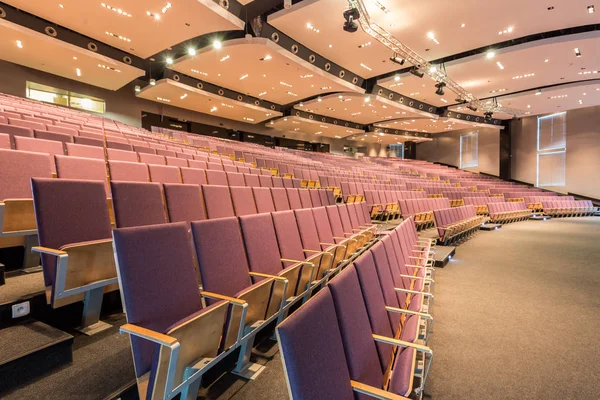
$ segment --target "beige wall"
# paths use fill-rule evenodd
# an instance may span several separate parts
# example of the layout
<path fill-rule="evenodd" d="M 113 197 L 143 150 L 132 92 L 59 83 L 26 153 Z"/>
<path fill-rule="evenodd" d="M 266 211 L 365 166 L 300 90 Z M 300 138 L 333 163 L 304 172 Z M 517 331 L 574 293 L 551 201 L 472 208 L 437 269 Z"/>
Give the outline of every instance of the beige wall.
<path fill-rule="evenodd" d="M 460 136 L 466 134 L 478 131 L 478 167 L 466 168 L 465 170 L 476 172 L 481 172 L 497 176 L 499 175 L 500 134 L 499 130 L 491 128 L 475 128 L 474 128 L 433 135 L 433 140 L 429 142 L 418 143 L 416 153 L 417 159 L 433 162 L 438 162 L 458 167 L 460 166 Z"/>
<path fill-rule="evenodd" d="M 329 144 L 331 152 L 343 154 L 343 145 L 357 145 L 353 142 L 313 135 L 300 132 L 280 131 L 268 128 L 261 124 L 249 124 L 220 118 L 158 103 L 135 97 L 134 87 L 136 83 L 130 83 L 116 92 L 85 84 L 4 61 L 0 61 L 0 92 L 22 97 L 26 97 L 26 80 L 82 94 L 104 99 L 106 103 L 106 112 L 103 116 L 136 126 L 141 126 L 141 117 L 142 111 L 163 115 L 226 128 L 266 135 Z"/>
<path fill-rule="evenodd" d="M 553 187 L 547 189 L 563 192 L 569 192 L 600 199 L 600 106 L 567 111 L 566 187 Z M 537 173 L 537 117 L 529 117 L 513 121 L 512 130 L 512 179 L 535 184 Z"/>

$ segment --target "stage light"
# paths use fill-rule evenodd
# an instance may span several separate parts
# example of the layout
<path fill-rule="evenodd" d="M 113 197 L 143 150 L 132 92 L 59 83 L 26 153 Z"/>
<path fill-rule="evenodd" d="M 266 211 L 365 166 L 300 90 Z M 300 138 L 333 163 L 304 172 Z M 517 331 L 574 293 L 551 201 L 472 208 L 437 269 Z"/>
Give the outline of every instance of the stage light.
<path fill-rule="evenodd" d="M 194 48 L 190 48 L 188 49 L 188 53 L 190 56 L 194 56 L 196 54 L 196 50 Z"/>
<path fill-rule="evenodd" d="M 475 112 L 479 109 L 474 105 L 472 104 L 468 104 L 467 107 L 468 108 L 473 111 Z"/>
<path fill-rule="evenodd" d="M 416 67 L 412 67 L 409 71 L 411 74 L 420 78 L 423 78 L 424 74 L 424 72 L 420 71 L 420 69 Z"/>
<path fill-rule="evenodd" d="M 222 43 L 220 41 L 216 40 L 213 43 L 213 48 L 217 50 L 222 48 Z"/>
<path fill-rule="evenodd" d="M 493 112 L 489 111 L 490 112 L 485 112 L 484 115 L 484 119 L 488 120 L 493 118 Z"/>
<path fill-rule="evenodd" d="M 355 33 L 358 29 L 358 24 L 354 21 L 360 18 L 360 14 L 357 8 L 353 8 L 351 9 L 346 9 L 343 13 L 343 14 L 345 21 L 343 28 L 346 32 Z"/>
<path fill-rule="evenodd" d="M 135 92 L 139 92 L 141 91 L 141 87 L 138 85 L 136 85 L 135 88 Z"/>
<path fill-rule="evenodd" d="M 457 97 L 455 100 L 456 102 L 460 104 L 464 104 L 468 102 L 468 101 L 460 97 Z"/>
<path fill-rule="evenodd" d="M 581 57 L 582 55 L 582 54 L 579 49 L 580 48 L 576 48 L 574 49 L 576 57 Z"/>
<path fill-rule="evenodd" d="M 170 65 L 173 64 L 173 59 L 171 57 L 167 57 L 169 58 L 166 58 L 166 63 Z"/>
<path fill-rule="evenodd" d="M 150 79 L 149 83 L 153 86 L 156 85 L 156 80 L 154 79 Z"/>
<path fill-rule="evenodd" d="M 391 61 L 400 65 L 404 65 L 404 64 L 406 60 L 401 57 L 397 54 L 395 53 L 391 58 L 390 56 L 390 61 Z"/>
<path fill-rule="evenodd" d="M 443 82 L 439 82 L 435 85 L 436 89 L 435 94 L 441 96 L 445 94 L 444 90 L 443 90 L 446 85 L 447 84 Z"/>

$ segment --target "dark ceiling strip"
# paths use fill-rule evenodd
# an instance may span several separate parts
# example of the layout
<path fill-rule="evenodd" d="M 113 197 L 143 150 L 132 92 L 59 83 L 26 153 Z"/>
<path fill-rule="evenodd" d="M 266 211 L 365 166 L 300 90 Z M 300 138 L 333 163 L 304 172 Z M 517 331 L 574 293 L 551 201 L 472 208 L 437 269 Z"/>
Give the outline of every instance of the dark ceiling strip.
<path fill-rule="evenodd" d="M 466 51 L 435 60 L 429 62 L 433 64 L 442 64 L 485 53 L 491 50 L 495 51 L 501 49 L 520 45 L 528 43 L 551 38 L 578 34 L 600 30 L 600 24 L 586 25 L 550 31 L 533 34 L 497 43 Z M 410 68 L 404 68 L 374 77 L 377 80 L 384 79 L 395 75 L 409 72 Z"/>
<path fill-rule="evenodd" d="M 379 127 L 372 125 L 369 128 L 369 132 L 382 133 L 386 134 L 395 135 L 411 136 L 423 138 L 431 138 L 433 134 L 429 133 L 425 133 L 405 130 Z"/>
<path fill-rule="evenodd" d="M 146 64 L 143 59 L 131 54 L 61 26 L 49 21 L 45 20 L 4 3 L 0 2 L 0 9 L 4 10 L 6 15 L 3 19 L 32 30 L 46 35 L 62 41 L 104 56 L 123 63 L 128 64 L 141 69 L 145 69 Z M 0 15 L 4 13 L 0 12 Z"/>
<path fill-rule="evenodd" d="M 206 82 L 197 79 L 181 73 L 168 69 L 166 69 L 163 74 L 163 78 L 170 79 L 183 84 L 187 85 L 191 87 L 200 89 L 210 93 L 258 107 L 264 108 L 266 112 L 272 111 L 283 112 L 282 107 L 274 103 L 253 97 L 225 88 Z"/>
<path fill-rule="evenodd" d="M 417 111 L 422 111 L 427 112 L 433 114 L 438 114 L 438 107 L 419 101 L 390 90 L 378 85 L 374 85 L 371 91 L 371 94 L 377 95 L 399 103 L 403 105 L 414 109 Z"/>
<path fill-rule="evenodd" d="M 493 118 L 491 119 L 486 119 L 482 116 L 478 116 L 458 111 L 445 109 L 441 116 L 443 118 L 451 118 L 463 121 L 473 122 L 493 126 L 503 126 L 504 124 L 503 120 Z"/>
<path fill-rule="evenodd" d="M 319 122 L 336 125 L 348 128 L 355 129 L 366 130 L 367 126 L 349 121 L 338 119 L 333 118 L 317 114 L 307 112 L 300 110 L 294 109 L 290 109 L 288 112 L 286 109 L 286 115 L 299 117 L 301 118 L 308 119 L 312 121 Z"/>

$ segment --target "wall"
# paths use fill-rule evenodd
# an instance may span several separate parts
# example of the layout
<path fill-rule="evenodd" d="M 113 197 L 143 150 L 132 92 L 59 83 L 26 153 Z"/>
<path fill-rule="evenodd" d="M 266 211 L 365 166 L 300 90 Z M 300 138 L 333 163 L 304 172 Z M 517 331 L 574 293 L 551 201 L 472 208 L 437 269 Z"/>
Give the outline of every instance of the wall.
<path fill-rule="evenodd" d="M 600 199 L 600 137 L 600 106 L 567 111 L 566 187 L 552 187 L 547 189 L 562 192 L 569 192 Z M 537 173 L 537 117 L 530 117 L 512 121 L 512 179 L 535 184 Z"/>
<path fill-rule="evenodd" d="M 133 82 L 116 91 L 111 91 L 64 78 L 4 61 L 0 61 L 0 92 L 22 97 L 26 97 L 26 80 L 86 95 L 104 99 L 106 103 L 106 110 L 105 117 L 121 121 L 134 126 L 141 126 L 141 116 L 143 111 L 231 129 L 278 137 L 283 137 L 311 142 L 326 143 L 330 145 L 330 152 L 344 154 L 343 149 L 344 145 L 357 145 L 353 142 L 292 131 L 280 131 L 268 128 L 261 124 L 254 125 L 220 118 L 142 99 L 135 97 L 134 86 Z"/>
<path fill-rule="evenodd" d="M 466 168 L 466 171 L 481 172 L 496 176 L 499 176 L 500 136 L 498 129 L 488 128 L 473 128 L 467 129 L 433 135 L 433 140 L 429 142 L 424 142 L 417 144 L 416 156 L 418 160 L 423 160 L 433 162 L 437 162 L 458 167 L 460 166 L 460 136 L 468 133 L 479 132 L 478 137 L 478 167 Z"/>

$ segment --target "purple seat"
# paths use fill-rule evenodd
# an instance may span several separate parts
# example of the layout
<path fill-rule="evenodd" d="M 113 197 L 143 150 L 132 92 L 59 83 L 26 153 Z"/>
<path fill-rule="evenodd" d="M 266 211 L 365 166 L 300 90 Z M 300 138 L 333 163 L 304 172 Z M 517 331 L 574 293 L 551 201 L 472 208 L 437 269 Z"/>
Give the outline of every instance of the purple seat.
<path fill-rule="evenodd" d="M 30 129 L 45 130 L 47 126 L 43 123 L 36 122 L 13 118 L 8 118 L 9 124 L 12 125 L 16 126 L 30 128 Z"/>
<path fill-rule="evenodd" d="M 106 192 L 106 197 L 110 198 L 110 189 L 107 178 L 106 164 L 105 164 L 104 160 L 67 156 L 56 155 L 55 160 L 57 171 L 57 177 L 60 179 L 83 180 L 93 180 L 103 182 Z"/>
<path fill-rule="evenodd" d="M 285 188 L 295 188 L 293 182 L 291 178 L 282 178 L 283 184 Z"/>
<path fill-rule="evenodd" d="M 26 127 L 15 126 L 15 125 L 0 124 L 0 133 L 4 133 L 9 135 L 11 139 L 11 142 L 14 146 L 14 137 L 17 136 L 28 137 L 33 138 L 34 136 L 33 129 Z"/>
<path fill-rule="evenodd" d="M 174 166 L 156 165 L 148 165 L 149 174 L 151 182 L 168 183 L 181 183 L 181 178 L 179 168 Z"/>
<path fill-rule="evenodd" d="M 277 328 L 277 335 L 289 391 L 293 399 L 318 399 L 355 400 L 341 335 L 333 302 L 329 288 L 325 287 L 320 291 L 307 303 L 280 324 Z"/>
<path fill-rule="evenodd" d="M 208 162 L 207 165 L 208 170 L 223 171 L 223 165 L 220 163 L 212 162 Z"/>
<path fill-rule="evenodd" d="M 180 167 L 181 177 L 182 175 L 182 180 L 184 184 L 194 184 L 201 185 L 207 183 L 206 177 L 205 170 L 193 168 Z"/>
<path fill-rule="evenodd" d="M 207 169 L 207 165 L 205 161 L 193 160 L 188 160 L 188 163 L 191 168 L 197 168 L 205 170 Z"/>
<path fill-rule="evenodd" d="M 290 206 L 286 192 L 284 188 L 271 188 L 271 193 L 276 212 L 277 211 L 281 211 L 290 210 Z"/>
<path fill-rule="evenodd" d="M 283 179 L 284 178 L 272 176 L 274 177 L 270 178 L 272 179 L 272 183 L 274 188 L 284 188 Z"/>
<path fill-rule="evenodd" d="M 176 158 L 176 152 L 171 150 L 166 150 L 164 149 L 164 145 L 151 145 L 151 147 L 156 149 L 157 154 L 160 155 L 168 157 Z M 160 147 L 158 146 L 162 146 L 162 148 Z M 186 165 L 184 166 L 187 166 L 187 162 Z"/>
<path fill-rule="evenodd" d="M 104 149 L 99 147 L 82 145 L 71 143 L 66 143 L 67 154 L 70 156 L 79 157 L 98 159 L 104 160 L 105 156 Z"/>
<path fill-rule="evenodd" d="M 126 151 L 133 152 L 133 146 L 127 143 L 122 142 L 113 140 L 109 140 L 107 135 L 106 146 L 108 148 L 109 148 L 121 150 Z"/>
<path fill-rule="evenodd" d="M 248 187 L 234 186 L 230 186 L 229 188 L 236 216 L 241 216 L 253 214 L 257 214 L 257 210 L 252 191 L 252 188 Z"/>
<path fill-rule="evenodd" d="M 166 165 L 165 161 L 165 157 L 154 154 L 149 154 L 141 152 L 138 152 L 139 162 L 144 163 L 151 165 Z"/>
<path fill-rule="evenodd" d="M 260 187 L 260 184 L 259 179 L 257 175 L 248 174 L 244 174 L 244 178 L 245 180 L 246 186 L 251 187 Z"/>
<path fill-rule="evenodd" d="M 174 386 L 181 384 L 185 367 L 204 357 L 214 357 L 220 348 L 223 326 L 229 306 L 227 302 L 219 302 L 207 308 L 203 308 L 198 282 L 193 251 L 189 243 L 188 224 L 179 223 L 114 230 L 115 257 L 118 261 L 119 271 L 119 280 L 122 290 L 121 294 L 128 324 L 121 328 L 121 332 L 130 332 L 134 325 L 151 331 L 156 334 L 171 335 L 178 338 L 181 351 L 176 366 Z M 159 355 L 168 347 L 162 347 L 149 337 L 131 334 L 130 338 L 136 375 L 141 398 L 154 399 L 163 397 L 167 377 L 165 366 L 159 362 Z M 206 330 L 202 337 L 202 343 L 200 347 L 177 333 L 187 327 Z"/>
<path fill-rule="evenodd" d="M 104 147 L 105 144 L 103 139 L 99 139 L 80 136 L 75 136 L 74 139 L 74 143 L 84 145 L 100 147 Z"/>
<path fill-rule="evenodd" d="M 120 161 L 112 161 L 108 160 L 108 166 L 111 181 L 147 182 L 149 182 L 148 166 L 143 163 L 136 163 Z"/>
<path fill-rule="evenodd" d="M 0 149 L 11 149 L 11 139 L 9 135 L 7 134 L 0 133 Z"/>
<path fill-rule="evenodd" d="M 73 136 L 71 135 L 53 132 L 42 130 L 34 130 L 34 137 L 40 139 L 58 141 L 64 143 L 73 143 Z"/>
<path fill-rule="evenodd" d="M 272 196 L 269 188 L 253 187 L 252 189 L 256 206 L 259 213 L 274 212 L 275 210 L 275 206 L 273 202 Z"/>
<path fill-rule="evenodd" d="M 299 191 L 299 195 L 301 202 L 302 208 L 312 208 L 313 206 L 311 197 L 308 189 L 295 189 Z"/>
<path fill-rule="evenodd" d="M 111 181 L 111 188 L 116 225 L 119 228 L 123 228 L 147 225 L 163 224 L 167 222 L 165 212 L 161 184 L 157 183 L 139 182 L 119 182 Z"/>
<path fill-rule="evenodd" d="M 216 185 L 202 185 L 202 190 L 208 218 L 211 219 L 229 217 L 235 216 L 235 212 L 228 186 Z"/>
<path fill-rule="evenodd" d="M 227 177 L 225 172 L 221 170 L 210 170 L 210 169 L 206 171 L 206 173 L 207 181 L 209 185 L 215 185 L 228 186 Z"/>
<path fill-rule="evenodd" d="M 313 189 L 310 189 L 309 192 L 311 199 L 311 200 L 313 207 L 320 207 L 326 205 L 321 202 L 321 198 L 317 190 Z"/>
<path fill-rule="evenodd" d="M 242 174 L 235 172 L 226 172 L 227 180 L 229 186 L 246 186 L 243 174 Z"/>
<path fill-rule="evenodd" d="M 271 175 L 260 175 L 259 178 L 260 186 L 263 187 L 273 188 L 273 183 L 271 177 Z"/>
<path fill-rule="evenodd" d="M 163 185 L 165 198 L 169 220 L 171 222 L 189 222 L 206 219 L 206 216 L 203 197 L 200 185 L 188 184 L 172 184 L 168 183 Z"/>
<path fill-rule="evenodd" d="M 147 147 L 143 145 L 135 145 L 134 143 L 133 147 L 134 151 L 138 153 L 139 154 L 145 154 L 156 155 L 156 150 L 149 147 Z M 164 165 L 164 160 L 163 163 Z"/>
<path fill-rule="evenodd" d="M 299 189 L 291 188 L 286 188 L 287 195 L 290 207 L 292 210 L 304 208 L 302 206 L 301 200 L 298 193 Z"/>
<path fill-rule="evenodd" d="M 166 164 L 170 166 L 183 167 L 188 167 L 188 163 L 187 159 L 165 156 Z"/>
<path fill-rule="evenodd" d="M 107 156 L 107 160 L 112 161 L 122 161 L 138 163 L 138 158 L 137 153 L 131 151 L 127 151 L 118 149 L 113 149 L 107 148 L 106 151 Z"/>
<path fill-rule="evenodd" d="M 17 136 L 15 139 L 15 150 L 43 153 L 49 154 L 51 161 L 51 168 L 53 173 L 56 173 L 56 169 L 54 161 L 54 155 L 64 155 L 64 150 L 63 145 L 61 142 Z"/>

